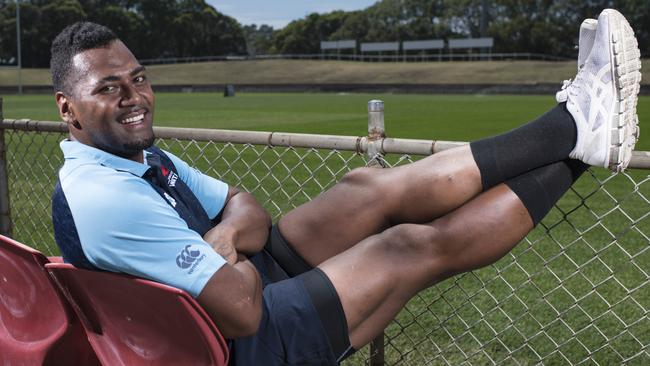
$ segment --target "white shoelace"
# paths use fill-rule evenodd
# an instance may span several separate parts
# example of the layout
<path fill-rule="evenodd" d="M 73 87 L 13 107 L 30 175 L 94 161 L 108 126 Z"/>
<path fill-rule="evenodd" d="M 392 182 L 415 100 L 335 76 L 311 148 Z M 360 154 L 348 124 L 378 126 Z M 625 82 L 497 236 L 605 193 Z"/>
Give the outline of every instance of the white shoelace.
<path fill-rule="evenodd" d="M 558 103 L 562 103 L 567 101 L 568 98 L 567 89 L 572 83 L 572 79 L 567 79 L 569 80 L 563 80 L 563 84 L 561 88 L 556 94 L 556 99 Z"/>

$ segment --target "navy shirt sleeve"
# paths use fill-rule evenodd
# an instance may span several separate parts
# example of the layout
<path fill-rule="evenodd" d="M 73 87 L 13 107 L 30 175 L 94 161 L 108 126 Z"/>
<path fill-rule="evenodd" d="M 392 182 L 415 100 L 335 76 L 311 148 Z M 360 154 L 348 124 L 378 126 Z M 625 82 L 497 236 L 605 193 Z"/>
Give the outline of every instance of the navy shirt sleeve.
<path fill-rule="evenodd" d="M 185 162 L 169 152 L 164 151 L 167 156 L 172 160 L 178 172 L 179 176 L 192 191 L 198 199 L 201 204 L 208 215 L 210 219 L 214 219 L 221 211 L 224 207 L 229 188 L 227 184 L 221 181 L 211 177 L 190 166 Z"/>

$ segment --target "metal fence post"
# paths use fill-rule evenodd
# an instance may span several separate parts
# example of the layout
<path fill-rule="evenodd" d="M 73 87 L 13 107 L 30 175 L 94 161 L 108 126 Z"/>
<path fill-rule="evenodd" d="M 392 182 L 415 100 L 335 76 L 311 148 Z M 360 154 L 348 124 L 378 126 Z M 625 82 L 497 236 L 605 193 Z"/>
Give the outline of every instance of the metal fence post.
<path fill-rule="evenodd" d="M 384 167 L 385 165 L 382 158 L 382 140 L 385 136 L 384 119 L 384 102 L 380 100 L 372 100 L 368 102 L 368 134 L 367 138 L 368 144 L 367 152 L 368 162 L 368 166 L 375 167 Z"/>
<path fill-rule="evenodd" d="M 12 226 L 10 213 L 9 196 L 9 186 L 7 168 L 6 156 L 5 139 L 4 141 L 5 130 L 0 127 L 0 234 L 10 237 L 12 233 Z M 2 104 L 2 98 L 0 98 L 0 123 L 3 119 Z"/>
<path fill-rule="evenodd" d="M 380 100 L 372 100 L 368 102 L 368 143 L 367 152 L 368 162 L 367 166 L 371 167 L 380 168 L 386 167 L 382 158 L 382 141 L 385 136 L 384 115 L 384 102 Z M 382 366 L 385 364 L 384 341 L 383 332 L 370 343 L 370 357 L 369 364 L 372 366 Z"/>

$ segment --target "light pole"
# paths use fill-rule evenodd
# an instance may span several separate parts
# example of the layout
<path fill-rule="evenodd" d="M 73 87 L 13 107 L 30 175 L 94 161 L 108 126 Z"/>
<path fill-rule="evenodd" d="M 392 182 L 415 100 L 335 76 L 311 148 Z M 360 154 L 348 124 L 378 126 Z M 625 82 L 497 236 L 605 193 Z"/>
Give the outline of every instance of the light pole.
<path fill-rule="evenodd" d="M 22 78 L 21 71 L 22 67 L 21 52 L 21 46 L 20 15 L 20 0 L 16 0 L 16 26 L 17 48 L 17 52 L 18 74 L 18 93 L 22 95 Z"/>
<path fill-rule="evenodd" d="M 488 1 L 486 0 L 482 0 L 481 2 L 481 6 L 482 12 L 481 10 L 480 29 L 480 36 L 483 37 L 487 37 L 488 19 Z"/>

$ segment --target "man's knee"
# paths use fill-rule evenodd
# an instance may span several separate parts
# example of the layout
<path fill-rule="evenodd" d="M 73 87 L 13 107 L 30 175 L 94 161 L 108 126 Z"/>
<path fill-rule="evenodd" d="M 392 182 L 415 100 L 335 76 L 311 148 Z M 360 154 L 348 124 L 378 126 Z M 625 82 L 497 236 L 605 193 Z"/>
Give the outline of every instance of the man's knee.
<path fill-rule="evenodd" d="M 441 234 L 438 229 L 427 225 L 409 224 L 398 224 L 382 232 L 385 251 L 399 257 L 411 257 L 423 259 L 429 259 L 437 257 L 442 254 L 441 251 L 445 246 L 441 241 Z"/>
<path fill-rule="evenodd" d="M 344 175 L 339 183 L 357 186 L 368 186 L 373 184 L 376 180 L 376 178 L 380 170 L 373 168 L 364 167 L 360 167 L 352 170 Z"/>
<path fill-rule="evenodd" d="M 374 209 L 378 209 L 382 211 L 384 216 L 388 217 L 392 216 L 393 211 L 396 210 L 402 197 L 403 190 L 398 183 L 393 181 L 389 178 L 388 169 L 381 169 L 365 167 L 356 168 L 344 175 L 340 182 L 341 184 L 354 190 L 355 194 L 362 195 L 375 204 Z"/>
<path fill-rule="evenodd" d="M 404 274 L 406 279 L 412 274 L 421 272 L 423 270 L 431 277 L 438 277 L 450 271 L 453 263 L 453 243 L 448 240 L 445 232 L 433 226 L 413 224 L 400 224 L 386 230 L 380 234 L 382 238 L 380 246 L 381 250 L 389 259 L 402 268 L 399 272 Z"/>

